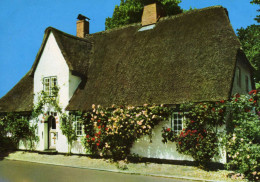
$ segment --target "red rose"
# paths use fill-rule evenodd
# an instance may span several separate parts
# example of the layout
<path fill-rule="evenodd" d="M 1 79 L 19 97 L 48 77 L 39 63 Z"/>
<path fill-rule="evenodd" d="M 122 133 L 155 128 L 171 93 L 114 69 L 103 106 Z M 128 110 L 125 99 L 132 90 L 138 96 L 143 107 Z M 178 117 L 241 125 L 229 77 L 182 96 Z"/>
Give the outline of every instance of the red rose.
<path fill-rule="evenodd" d="M 98 129 L 101 129 L 101 125 L 100 126 L 99 124 Z"/>
<path fill-rule="evenodd" d="M 240 94 L 238 92 L 235 96 L 237 97 L 235 98 L 239 98 L 240 96 Z"/>
<path fill-rule="evenodd" d="M 257 90 L 252 90 L 248 93 L 251 95 L 252 94 L 256 94 L 257 92 Z"/>
<path fill-rule="evenodd" d="M 212 111 L 216 112 L 215 111 L 215 108 L 213 106 Z"/>
<path fill-rule="evenodd" d="M 226 101 L 222 100 L 221 99 L 220 103 L 224 103 Z"/>
<path fill-rule="evenodd" d="M 97 122 L 101 122 L 101 120 L 97 120 Z"/>
<path fill-rule="evenodd" d="M 99 131 L 98 134 L 99 136 L 101 133 L 101 131 Z"/>
<path fill-rule="evenodd" d="M 253 98 L 250 98 L 249 100 L 250 102 L 253 101 Z"/>
<path fill-rule="evenodd" d="M 95 140 L 94 136 L 93 138 L 91 138 L 92 141 L 96 141 Z"/>
<path fill-rule="evenodd" d="M 97 146 L 101 145 L 99 144 L 101 143 L 96 143 Z"/>
<path fill-rule="evenodd" d="M 86 135 L 86 138 L 89 138 L 89 135 Z"/>
<path fill-rule="evenodd" d="M 191 120 L 191 123 L 194 123 L 196 121 Z"/>
<path fill-rule="evenodd" d="M 181 142 L 179 142 L 179 145 L 181 145 Z"/>
<path fill-rule="evenodd" d="M 104 125 L 102 125 L 102 128 L 104 128 Z"/>
<path fill-rule="evenodd" d="M 172 129 L 169 128 L 167 128 L 166 131 L 168 132 Z"/>
<path fill-rule="evenodd" d="M 88 144 L 90 141 L 91 140 L 87 140 Z"/>
<path fill-rule="evenodd" d="M 235 99 L 235 102 L 239 101 L 237 100 L 239 99 Z"/>
<path fill-rule="evenodd" d="M 106 132 L 108 129 L 109 128 L 105 128 Z"/>

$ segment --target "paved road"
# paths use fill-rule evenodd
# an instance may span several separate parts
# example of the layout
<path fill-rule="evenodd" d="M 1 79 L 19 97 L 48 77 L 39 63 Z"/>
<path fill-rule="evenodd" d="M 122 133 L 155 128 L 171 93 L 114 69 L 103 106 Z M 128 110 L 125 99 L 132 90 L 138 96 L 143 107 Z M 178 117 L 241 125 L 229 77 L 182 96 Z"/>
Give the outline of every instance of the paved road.
<path fill-rule="evenodd" d="M 102 171 L 83 169 L 67 167 L 42 164 L 33 163 L 27 162 L 6 160 L 2 160 L 0 163 L 0 182 L 60 182 L 119 182 L 159 182 L 157 181 L 164 182 L 188 182 L 183 180 L 176 180 L 168 178 L 164 178 L 148 176 L 136 175 L 118 173 Z"/>

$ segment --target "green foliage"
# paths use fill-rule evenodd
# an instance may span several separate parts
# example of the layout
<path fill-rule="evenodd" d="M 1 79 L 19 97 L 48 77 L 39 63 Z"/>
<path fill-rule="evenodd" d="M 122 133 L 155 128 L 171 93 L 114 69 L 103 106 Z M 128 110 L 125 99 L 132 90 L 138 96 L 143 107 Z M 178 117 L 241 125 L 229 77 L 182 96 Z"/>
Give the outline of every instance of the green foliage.
<path fill-rule="evenodd" d="M 59 94 L 59 89 L 56 85 L 53 89 L 53 96 L 49 96 L 47 92 L 42 91 L 38 94 L 37 103 L 34 107 L 32 114 L 32 117 L 36 119 L 37 119 L 40 114 L 44 114 L 44 108 L 46 107 L 50 109 L 50 108 L 59 113 L 62 113 L 62 110 L 60 106 L 59 105 L 59 99 L 58 92 Z"/>
<path fill-rule="evenodd" d="M 233 169 L 237 170 L 237 172 L 245 174 L 246 177 L 251 180 L 260 180 L 260 114 L 259 99 L 260 93 L 254 90 L 249 93 L 252 95 L 245 95 L 241 96 L 237 94 L 227 105 L 229 109 L 230 115 L 229 128 L 229 132 L 226 137 L 224 141 L 226 144 L 226 148 L 228 153 L 229 161 L 227 167 Z"/>
<path fill-rule="evenodd" d="M 125 25 L 134 23 L 141 22 L 142 13 L 143 11 L 144 5 L 149 4 L 155 2 L 157 2 L 161 4 L 164 10 L 166 15 L 168 16 L 177 14 L 182 13 L 182 9 L 177 5 L 182 1 L 178 0 L 129 0 L 121 0 L 120 6 L 116 5 L 115 7 L 113 15 L 110 19 L 110 17 L 106 18 L 105 26 L 106 30 L 118 27 Z"/>
<path fill-rule="evenodd" d="M 85 113 L 83 118 L 85 133 L 87 134 L 83 140 L 83 143 L 88 152 L 102 156 L 105 155 L 107 156 L 112 155 L 112 158 L 115 160 L 125 159 L 130 152 L 130 149 L 135 141 L 143 135 L 147 135 L 151 136 L 151 132 L 155 125 L 164 120 L 169 114 L 169 110 L 167 107 L 154 105 L 152 106 L 145 105 L 142 107 L 119 107 L 113 106 L 109 109 L 101 108 L 103 107 L 93 105 L 91 112 Z"/>
<path fill-rule="evenodd" d="M 185 118 L 184 129 L 179 133 L 175 133 L 169 128 L 165 129 L 165 127 L 162 132 L 163 142 L 165 143 L 169 141 L 176 142 L 177 150 L 179 152 L 182 154 L 189 155 L 198 163 L 201 168 L 207 168 L 208 163 L 213 157 L 217 157 L 219 153 L 219 143 L 217 135 L 218 131 L 217 127 L 224 124 L 223 115 L 224 117 L 224 100 L 214 103 L 210 103 L 206 102 L 202 103 L 190 103 L 182 104 L 181 107 L 182 110 L 188 112 L 185 112 Z"/>
<path fill-rule="evenodd" d="M 66 136 L 68 144 L 68 153 L 70 156 L 71 152 L 71 148 L 73 141 L 77 140 L 77 137 L 75 131 L 75 127 L 73 123 L 75 116 L 73 115 L 69 115 L 66 113 L 62 111 L 62 109 L 59 104 L 59 88 L 56 86 L 55 86 L 52 91 L 52 96 L 49 96 L 48 93 L 47 93 L 43 91 L 38 94 L 37 104 L 34 107 L 33 114 L 32 112 L 33 118 L 37 120 L 39 115 L 43 114 L 46 115 L 45 110 L 52 110 L 56 112 L 60 115 L 61 119 L 60 128 L 62 132 L 62 134 Z"/>
<path fill-rule="evenodd" d="M 77 137 L 74 124 L 73 121 L 75 121 L 75 115 L 69 114 L 71 115 L 68 115 L 64 113 L 63 113 L 61 117 L 60 129 L 61 129 L 63 136 L 64 134 L 67 138 L 68 144 L 68 154 L 71 154 L 71 148 L 73 141 L 77 140 Z"/>
<path fill-rule="evenodd" d="M 29 123 L 29 116 L 23 116 L 22 114 L 18 113 L 7 113 L 3 115 L 2 115 L 0 119 L 0 124 L 1 136 L 5 142 L 10 141 L 11 145 L 9 146 L 13 146 L 16 148 L 18 145 L 20 140 L 23 139 L 29 141 L 29 146 L 30 150 L 34 149 L 35 145 L 33 144 L 39 140 L 35 132 L 37 128 L 37 124 L 33 122 Z"/>
<path fill-rule="evenodd" d="M 163 137 L 162 141 L 163 143 L 167 143 L 168 141 L 175 142 L 177 138 L 177 133 L 172 130 L 170 129 L 172 128 L 169 128 L 163 127 L 162 132 L 162 139 Z"/>
<path fill-rule="evenodd" d="M 254 4 L 260 5 L 260 0 L 253 0 L 249 3 Z M 259 24 L 260 22 L 260 15 L 257 15 L 255 19 Z M 257 10 L 259 13 L 260 9 Z"/>
<path fill-rule="evenodd" d="M 237 34 L 240 41 L 242 45 L 242 47 L 248 59 L 255 69 L 254 74 L 255 80 L 256 82 L 260 82 L 260 26 L 258 25 L 250 25 L 245 29 L 243 28 L 237 29 L 238 33 Z"/>

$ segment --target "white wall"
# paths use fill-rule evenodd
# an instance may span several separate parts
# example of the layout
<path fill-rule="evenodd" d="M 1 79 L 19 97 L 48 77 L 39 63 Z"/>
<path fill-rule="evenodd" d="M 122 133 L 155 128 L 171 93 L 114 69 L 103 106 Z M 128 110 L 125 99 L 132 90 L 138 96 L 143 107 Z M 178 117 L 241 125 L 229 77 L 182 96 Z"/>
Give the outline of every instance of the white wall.
<path fill-rule="evenodd" d="M 152 138 L 152 142 L 150 142 L 149 136 L 145 136 L 141 137 L 138 141 L 134 143 L 133 148 L 132 146 L 131 151 L 132 155 L 133 153 L 137 154 L 142 157 L 155 158 L 165 159 L 178 160 L 186 160 L 193 161 L 192 157 L 184 155 L 181 154 L 176 151 L 176 144 L 171 142 L 169 142 L 165 144 L 162 142 L 162 127 L 165 127 L 170 128 L 170 121 L 166 121 L 158 124 L 153 130 Z"/>
<path fill-rule="evenodd" d="M 137 154 L 142 157 L 152 158 L 156 158 L 172 160 L 182 160 L 193 161 L 193 157 L 185 155 L 179 153 L 176 149 L 176 143 L 174 142 L 170 142 L 168 141 L 165 145 L 162 141 L 162 129 L 163 127 L 170 128 L 171 124 L 169 119 L 169 121 L 165 121 L 158 124 L 153 130 L 152 138 L 151 143 L 149 136 L 145 136 L 141 137 L 138 141 L 134 143 L 132 148 L 131 149 L 131 154 Z M 220 155 L 217 157 L 213 159 L 213 161 L 222 163 L 226 163 L 226 153 L 225 151 L 220 149 Z M 224 124 L 223 126 L 218 128 L 218 131 L 224 132 L 226 126 Z"/>
<path fill-rule="evenodd" d="M 34 99 L 34 103 L 37 103 L 37 96 L 43 89 L 43 81 L 42 83 L 44 77 L 55 76 L 57 77 L 57 84 L 59 88 L 59 105 L 64 109 L 68 104 L 70 99 L 77 88 L 81 81 L 79 77 L 72 75 L 66 62 L 62 54 L 58 45 L 52 32 L 51 32 L 46 43 L 38 64 L 34 74 L 34 92 L 35 96 Z M 36 150 L 44 150 L 48 148 L 47 137 L 48 130 L 47 123 L 43 123 L 47 116 L 41 115 L 37 118 L 39 119 L 38 124 L 38 135 L 40 140 L 37 145 Z M 57 117 L 56 122 L 56 130 L 57 134 L 56 147 L 57 152 L 68 152 L 67 139 L 62 133 L 60 129 L 60 124 L 59 117 Z M 25 140 L 24 142 L 21 142 L 20 149 L 27 149 Z M 79 152 L 83 151 L 83 147 L 81 150 L 78 146 L 75 146 L 74 152 Z M 49 111 L 53 111 L 52 108 L 45 109 Z"/>

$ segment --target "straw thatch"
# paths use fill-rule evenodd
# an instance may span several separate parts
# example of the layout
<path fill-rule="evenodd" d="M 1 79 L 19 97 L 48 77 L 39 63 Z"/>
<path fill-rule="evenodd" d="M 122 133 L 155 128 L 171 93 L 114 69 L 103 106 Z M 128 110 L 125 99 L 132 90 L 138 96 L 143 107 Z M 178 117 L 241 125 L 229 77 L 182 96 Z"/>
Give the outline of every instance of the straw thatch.
<path fill-rule="evenodd" d="M 226 9 L 220 6 L 196 10 L 174 16 L 163 18 L 157 23 L 154 29 L 138 32 L 142 24 L 135 24 L 117 29 L 111 30 L 89 35 L 84 39 L 75 37 L 50 27 L 46 29 L 44 40 L 30 73 L 32 77 L 50 32 L 54 34 L 60 49 L 71 71 L 75 74 L 81 76 L 82 82 L 71 99 L 69 104 L 66 109 L 69 110 L 86 110 L 90 109 L 92 104 L 98 104 L 109 107 L 113 104 L 124 105 L 162 104 L 177 104 L 189 101 L 195 102 L 206 101 L 215 101 L 229 98 L 232 90 L 236 61 L 240 44 L 230 24 Z M 6 96 L 0 100 L 1 103 Z"/>
<path fill-rule="evenodd" d="M 64 58 L 69 67 L 69 68 L 72 72 L 77 74 L 83 77 L 87 74 L 87 68 L 88 68 L 90 52 L 92 47 L 91 43 L 85 39 L 79 38 L 66 33 L 60 31 L 52 27 L 48 27 L 45 31 L 43 42 L 40 49 L 37 54 L 36 59 L 30 71 L 30 75 L 33 75 L 36 68 L 38 64 L 46 43 L 51 32 L 52 32 L 55 38 Z"/>
<path fill-rule="evenodd" d="M 28 112 L 32 111 L 33 107 L 33 77 L 30 77 L 28 72 L 8 93 L 3 97 L 0 100 L 0 113 L 3 112 Z"/>
<path fill-rule="evenodd" d="M 92 104 L 99 104 L 105 106 L 110 106 L 113 104 L 141 105 L 145 103 L 168 104 L 176 104 L 189 101 L 197 102 L 204 101 L 214 101 L 229 98 L 231 93 L 236 57 L 240 44 L 230 24 L 226 11 L 223 7 L 218 6 L 199 10 L 195 10 L 188 13 L 162 19 L 157 23 L 154 29 L 142 32 L 137 31 L 142 27 L 138 25 L 129 26 L 124 28 L 95 34 L 87 37 L 88 40 L 94 43 L 93 54 L 91 57 L 87 83 L 83 89 L 78 89 L 72 98 L 67 108 L 69 110 L 86 110 L 90 108 Z"/>

